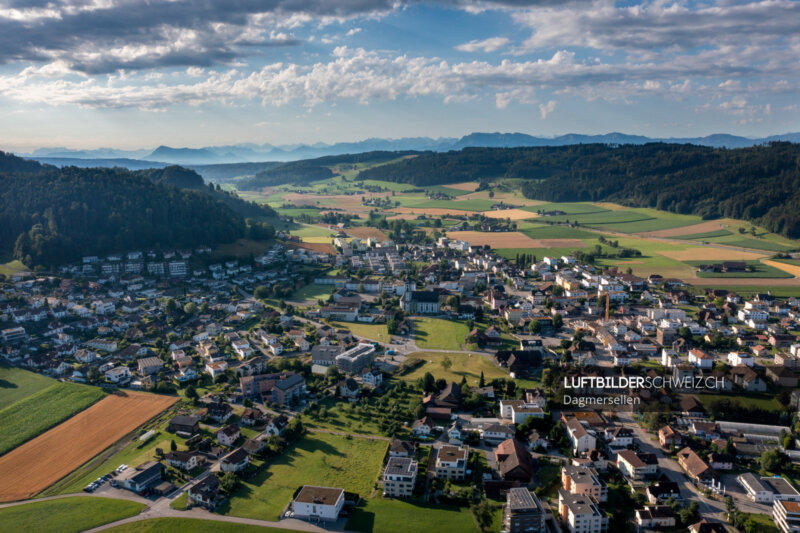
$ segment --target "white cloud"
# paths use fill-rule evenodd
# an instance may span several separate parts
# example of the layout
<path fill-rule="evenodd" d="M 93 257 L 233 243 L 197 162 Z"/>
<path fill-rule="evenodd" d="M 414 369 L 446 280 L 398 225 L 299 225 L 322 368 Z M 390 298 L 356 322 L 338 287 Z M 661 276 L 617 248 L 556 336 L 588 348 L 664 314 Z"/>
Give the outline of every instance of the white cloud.
<path fill-rule="evenodd" d="M 474 53 L 475 52 L 484 52 L 488 53 L 497 51 L 506 47 L 510 42 L 509 38 L 501 37 L 494 37 L 483 40 L 473 40 L 456 46 L 455 49 L 464 52 Z"/>
<path fill-rule="evenodd" d="M 555 100 L 551 100 L 544 104 L 540 104 L 539 106 L 541 119 L 544 120 L 548 117 L 547 116 L 555 110 L 557 103 Z"/>

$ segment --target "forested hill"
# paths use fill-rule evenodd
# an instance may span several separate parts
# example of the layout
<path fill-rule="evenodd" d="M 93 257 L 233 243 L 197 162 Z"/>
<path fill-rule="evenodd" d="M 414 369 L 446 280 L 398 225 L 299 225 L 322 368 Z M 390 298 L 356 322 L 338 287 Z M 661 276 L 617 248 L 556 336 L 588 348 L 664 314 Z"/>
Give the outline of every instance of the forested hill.
<path fill-rule="evenodd" d="M 214 197 L 225 193 L 202 186 L 198 189 L 181 189 L 138 173 L 122 169 L 67 167 L 63 169 L 26 161 L 0 152 L 0 253 L 11 253 L 30 267 L 56 265 L 76 260 L 83 256 L 138 249 L 190 247 L 201 244 L 213 245 L 233 241 L 247 235 L 247 227 L 244 216 Z M 265 226 L 259 224 L 257 230 L 260 235 L 265 235 Z"/>
<path fill-rule="evenodd" d="M 416 153 L 409 151 L 394 152 L 382 151 L 373 151 L 357 154 L 349 154 L 329 156 L 306 160 L 285 163 L 259 172 L 254 176 L 236 181 L 237 188 L 241 190 L 258 190 L 264 187 L 288 184 L 301 186 L 317 181 L 333 177 L 334 173 L 331 169 L 335 167 L 347 169 L 359 164 L 370 163 L 381 163 Z"/>
<path fill-rule="evenodd" d="M 724 149 L 681 144 L 658 143 L 616 146 L 600 144 L 506 149 L 476 148 L 444 153 L 421 153 L 417 157 L 360 171 L 359 178 L 394 181 L 419 185 L 443 184 L 497 178 L 524 178 L 522 190 L 526 197 L 549 201 L 613 201 L 626 205 L 655 208 L 685 214 L 695 214 L 707 219 L 726 217 L 738 218 L 761 224 L 771 231 L 796 238 L 800 236 L 800 144 L 782 142 L 746 148 Z"/>
<path fill-rule="evenodd" d="M 150 169 L 135 171 L 134 174 L 144 176 L 155 182 L 185 189 L 193 189 L 208 194 L 218 201 L 223 203 L 244 217 L 249 218 L 276 217 L 277 213 L 267 205 L 261 205 L 241 199 L 233 193 L 225 191 L 218 185 L 211 183 L 206 185 L 202 177 L 195 171 L 175 165 L 157 169 Z"/>

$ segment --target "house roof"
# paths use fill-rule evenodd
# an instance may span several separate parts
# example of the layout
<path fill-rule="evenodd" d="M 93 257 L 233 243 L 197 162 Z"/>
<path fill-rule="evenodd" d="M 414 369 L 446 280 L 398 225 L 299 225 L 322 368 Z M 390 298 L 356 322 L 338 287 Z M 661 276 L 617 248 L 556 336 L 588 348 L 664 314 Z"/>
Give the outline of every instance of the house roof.
<path fill-rule="evenodd" d="M 305 485 L 295 498 L 295 502 L 322 505 L 335 505 L 338 500 L 344 496 L 344 490 L 340 488 L 334 488 Z"/>

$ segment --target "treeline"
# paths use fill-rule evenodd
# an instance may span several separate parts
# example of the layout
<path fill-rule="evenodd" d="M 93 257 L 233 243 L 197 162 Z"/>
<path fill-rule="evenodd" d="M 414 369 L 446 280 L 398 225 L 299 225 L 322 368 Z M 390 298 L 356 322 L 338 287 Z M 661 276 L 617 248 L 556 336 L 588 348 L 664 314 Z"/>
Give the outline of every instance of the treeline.
<path fill-rule="evenodd" d="M 365 153 L 328 156 L 313 159 L 289 162 L 259 172 L 254 176 L 237 180 L 236 185 L 239 190 L 257 190 L 265 187 L 285 184 L 300 185 L 307 185 L 312 182 L 327 179 L 334 175 L 331 167 L 343 166 L 350 170 L 355 165 L 367 163 L 378 163 L 415 153 L 410 151 L 396 152 L 374 151 Z"/>
<path fill-rule="evenodd" d="M 445 153 L 426 153 L 394 163 L 363 170 L 358 178 L 431 185 L 487 178 L 516 178 L 526 180 L 521 189 L 525 197 L 554 202 L 581 201 L 612 201 L 631 206 L 648 207 L 684 214 L 694 214 L 706 219 L 726 217 L 744 219 L 790 237 L 800 237 L 800 145 L 782 142 L 746 148 L 728 149 L 665 143 L 616 146 L 602 144 L 504 149 L 477 148 Z"/>
<path fill-rule="evenodd" d="M 30 267 L 47 267 L 74 261 L 85 255 L 97 255 L 136 249 L 193 247 L 202 244 L 213 245 L 232 241 L 249 235 L 245 217 L 215 198 L 228 193 L 214 191 L 213 196 L 205 185 L 196 190 L 179 188 L 166 184 L 164 179 L 122 169 L 66 167 L 62 169 L 38 164 L 20 166 L 19 158 L 0 152 L 0 253 L 9 253 Z M 252 234 L 269 237 L 272 228 L 268 224 L 255 223 Z M 8 171 L 24 167 L 27 172 Z"/>

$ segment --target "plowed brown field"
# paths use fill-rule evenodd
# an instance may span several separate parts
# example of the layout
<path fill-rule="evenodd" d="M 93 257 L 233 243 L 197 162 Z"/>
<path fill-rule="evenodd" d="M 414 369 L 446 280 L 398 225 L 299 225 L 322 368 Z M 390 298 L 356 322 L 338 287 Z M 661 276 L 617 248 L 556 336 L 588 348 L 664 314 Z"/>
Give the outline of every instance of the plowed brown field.
<path fill-rule="evenodd" d="M 178 401 L 176 397 L 126 391 L 112 394 L 45 433 L 0 457 L 0 502 L 16 501 L 32 497 L 71 472 L 138 427 Z"/>

